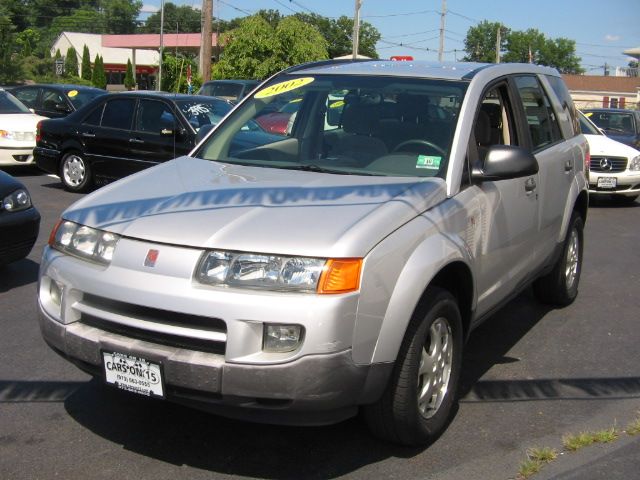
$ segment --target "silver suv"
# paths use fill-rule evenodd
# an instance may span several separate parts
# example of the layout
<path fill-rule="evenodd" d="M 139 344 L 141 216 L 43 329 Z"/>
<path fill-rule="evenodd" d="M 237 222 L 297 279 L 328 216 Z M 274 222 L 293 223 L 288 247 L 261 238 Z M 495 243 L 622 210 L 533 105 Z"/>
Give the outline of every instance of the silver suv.
<path fill-rule="evenodd" d="M 571 304 L 578 292 L 588 200 L 585 166 L 589 151 L 569 95 L 556 70 L 524 64 L 443 64 L 377 61 L 323 62 L 293 67 L 266 81 L 231 111 L 189 155 L 133 175 L 88 195 L 67 209 L 52 233 L 41 264 L 38 294 L 42 334 L 49 345 L 78 366 L 120 390 L 189 404 L 237 418 L 285 424 L 327 424 L 348 418 L 361 409 L 374 435 L 409 446 L 429 443 L 443 431 L 455 400 L 464 345 L 471 331 L 500 306 L 532 282 L 539 300 L 558 305 Z M 292 102 L 299 104 L 284 134 L 261 131 L 258 118 Z"/>

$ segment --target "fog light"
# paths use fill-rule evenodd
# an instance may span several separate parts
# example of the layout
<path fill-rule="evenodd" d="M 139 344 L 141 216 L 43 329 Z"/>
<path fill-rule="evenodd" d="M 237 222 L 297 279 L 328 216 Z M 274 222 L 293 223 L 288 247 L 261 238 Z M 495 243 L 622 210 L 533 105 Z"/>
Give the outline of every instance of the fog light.
<path fill-rule="evenodd" d="M 62 287 L 56 281 L 52 280 L 50 282 L 49 292 L 52 303 L 59 307 L 61 306 L 63 293 L 62 292 Z"/>
<path fill-rule="evenodd" d="M 299 325 L 288 325 L 266 324 L 265 326 L 263 340 L 263 350 L 267 352 L 277 352 L 279 353 L 295 351 L 299 346 L 302 340 L 303 332 L 303 327 Z"/>

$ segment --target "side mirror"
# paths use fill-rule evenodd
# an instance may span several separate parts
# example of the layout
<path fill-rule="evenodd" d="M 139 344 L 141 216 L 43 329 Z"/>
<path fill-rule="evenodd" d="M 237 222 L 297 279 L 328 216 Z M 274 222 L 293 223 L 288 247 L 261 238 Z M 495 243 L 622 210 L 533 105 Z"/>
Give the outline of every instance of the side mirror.
<path fill-rule="evenodd" d="M 504 145 L 494 145 L 488 149 L 484 161 L 473 167 L 471 176 L 473 180 L 484 181 L 491 181 L 517 178 L 529 176 L 537 173 L 539 169 L 537 161 L 534 155 L 528 151 L 516 146 Z"/>
<path fill-rule="evenodd" d="M 200 143 L 201 140 L 205 138 L 208 134 L 214 127 L 214 125 L 210 124 L 206 124 L 208 125 L 204 125 L 198 130 L 195 141 L 196 144 Z"/>

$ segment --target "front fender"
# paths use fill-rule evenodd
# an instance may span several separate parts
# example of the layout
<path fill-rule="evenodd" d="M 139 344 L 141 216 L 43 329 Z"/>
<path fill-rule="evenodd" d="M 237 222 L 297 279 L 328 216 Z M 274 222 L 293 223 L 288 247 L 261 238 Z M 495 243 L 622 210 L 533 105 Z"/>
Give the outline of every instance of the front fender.
<path fill-rule="evenodd" d="M 378 245 L 368 256 L 364 265 L 358 313 L 354 330 L 353 357 L 355 363 L 364 364 L 395 361 L 408 324 L 418 303 L 427 287 L 435 276 L 447 265 L 455 261 L 461 261 L 470 266 L 470 256 L 461 238 L 450 234 L 443 233 L 439 227 L 426 217 L 420 216 L 394 233 Z"/>

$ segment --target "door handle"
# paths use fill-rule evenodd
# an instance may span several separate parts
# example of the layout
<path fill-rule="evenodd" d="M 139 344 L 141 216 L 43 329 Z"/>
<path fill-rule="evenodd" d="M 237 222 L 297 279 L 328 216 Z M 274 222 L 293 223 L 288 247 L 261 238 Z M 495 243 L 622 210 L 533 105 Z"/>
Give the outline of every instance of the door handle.
<path fill-rule="evenodd" d="M 129 141 L 131 143 L 136 143 L 141 144 L 145 143 L 144 140 L 143 140 L 136 138 L 130 138 Z"/>
<path fill-rule="evenodd" d="M 536 189 L 537 185 L 534 178 L 530 177 L 525 182 L 525 190 L 528 194 L 532 192 Z"/>
<path fill-rule="evenodd" d="M 564 166 L 565 173 L 573 170 L 573 164 L 574 166 L 573 160 L 566 160 Z"/>
<path fill-rule="evenodd" d="M 81 135 L 82 137 L 89 138 L 94 138 L 96 136 L 95 133 L 87 132 L 82 132 Z"/>

